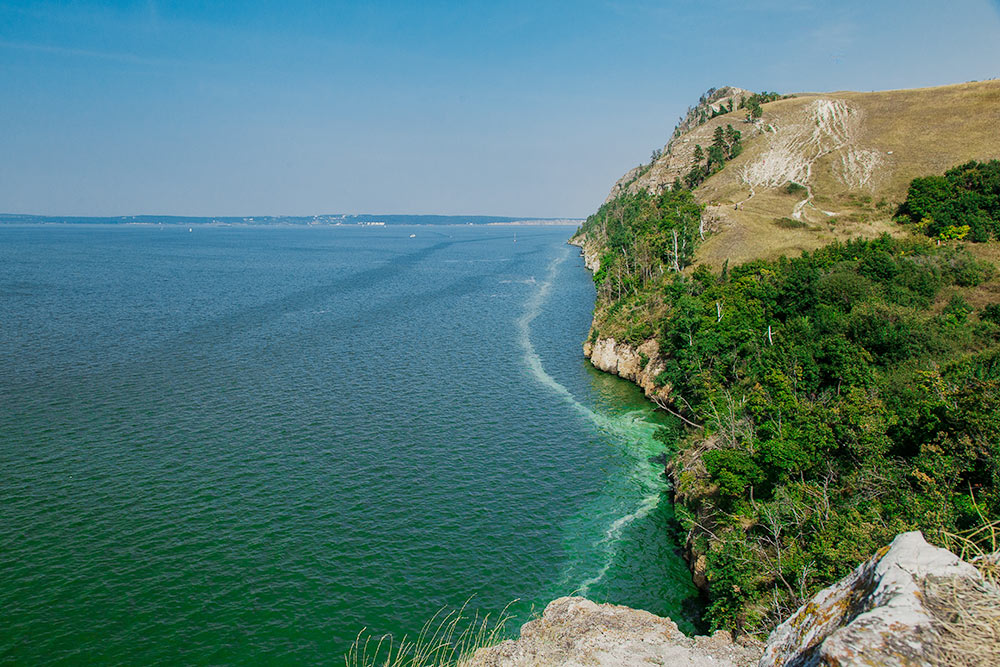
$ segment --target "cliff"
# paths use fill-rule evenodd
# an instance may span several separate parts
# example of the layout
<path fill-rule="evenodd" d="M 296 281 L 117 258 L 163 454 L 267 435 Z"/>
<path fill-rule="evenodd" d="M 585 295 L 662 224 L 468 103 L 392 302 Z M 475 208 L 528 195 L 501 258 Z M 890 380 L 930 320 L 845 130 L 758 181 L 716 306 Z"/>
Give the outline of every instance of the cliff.
<path fill-rule="evenodd" d="M 686 637 L 670 619 L 656 616 L 648 612 L 610 604 L 600 604 L 578 597 L 564 597 L 551 602 L 545 609 L 541 617 L 524 624 L 518 640 L 508 640 L 496 646 L 480 649 L 464 667 L 523 667 L 547 665 L 610 667 L 625 665 L 674 665 L 688 667 L 744 667 L 755 663 L 761 655 L 761 644 L 747 638 L 735 641 L 726 633 L 720 632 L 710 637 Z"/>
<path fill-rule="evenodd" d="M 585 267 L 592 272 L 596 273 L 600 268 L 600 257 L 598 244 L 588 243 L 586 235 L 577 235 L 567 243 L 581 248 L 581 255 L 584 260 Z"/>
<path fill-rule="evenodd" d="M 584 355 L 600 370 L 617 375 L 633 382 L 641 387 L 648 398 L 668 400 L 669 396 L 669 386 L 657 386 L 656 378 L 664 369 L 663 361 L 660 356 L 658 343 L 653 338 L 637 346 L 624 342 L 617 341 L 613 338 L 597 338 L 594 342 L 588 341 L 583 344 Z"/>
<path fill-rule="evenodd" d="M 657 342 L 651 338 L 638 345 L 616 340 L 612 337 L 598 337 L 583 343 L 584 356 L 598 369 L 621 377 L 639 385 L 651 400 L 661 399 L 666 400 L 669 395 L 669 387 L 657 386 L 656 378 L 664 369 Z M 586 268 L 595 273 L 600 270 L 600 247 L 596 244 L 588 242 L 585 234 L 571 239 L 569 243 L 581 248 L 581 254 Z"/>

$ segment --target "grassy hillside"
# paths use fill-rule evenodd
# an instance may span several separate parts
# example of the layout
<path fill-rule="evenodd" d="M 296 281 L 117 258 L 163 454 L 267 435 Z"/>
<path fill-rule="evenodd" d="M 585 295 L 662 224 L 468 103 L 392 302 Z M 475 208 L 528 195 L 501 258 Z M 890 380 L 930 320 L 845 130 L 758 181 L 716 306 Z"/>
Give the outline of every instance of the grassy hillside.
<path fill-rule="evenodd" d="M 890 220 L 910 181 L 917 176 L 941 173 L 953 166 L 974 159 L 983 160 L 1000 155 L 1000 79 L 924 89 L 875 92 L 802 93 L 763 105 L 763 115 L 756 123 L 746 123 L 744 109 L 715 117 L 673 140 L 654 163 L 631 173 L 627 189 L 617 183 L 613 192 L 647 190 L 661 192 L 689 167 L 695 146 L 709 147 L 715 128 L 731 124 L 743 133 L 744 152 L 695 190 L 697 199 L 707 205 L 706 216 L 717 233 L 703 244 L 696 260 L 718 267 L 727 260 L 735 263 L 816 248 L 832 240 L 899 232 Z M 811 192 L 786 193 L 785 188 L 791 180 L 807 187 Z M 796 229 L 775 223 L 783 218 L 800 219 L 805 225 Z"/>
<path fill-rule="evenodd" d="M 745 141 L 746 151 L 697 190 L 698 199 L 709 206 L 708 215 L 716 218 L 719 233 L 702 246 L 699 260 L 719 267 L 726 259 L 737 262 L 812 249 L 838 238 L 898 231 L 890 219 L 897 205 L 904 199 L 909 182 L 915 177 L 941 173 L 953 166 L 974 159 L 983 160 L 1000 155 L 1000 80 L 924 89 L 863 93 L 801 94 L 765 105 L 761 125 L 765 131 Z M 796 229 L 777 226 L 774 221 L 793 216 L 806 195 L 785 193 L 784 188 L 790 180 L 811 188 L 812 200 L 800 208 L 798 217 L 808 226 Z M 830 104 L 843 105 L 841 115 L 822 117 Z"/>
<path fill-rule="evenodd" d="M 989 182 L 974 192 L 945 187 L 943 173 L 959 164 L 1000 156 L 1000 81 L 919 90 L 876 93 L 803 94 L 763 104 L 760 120 L 744 123 L 745 110 L 718 115 L 674 139 L 663 156 L 617 185 L 612 197 L 580 229 L 588 255 L 600 260 L 593 338 L 659 342 L 656 383 L 674 397 L 670 408 L 691 426 L 670 466 L 693 563 L 711 593 L 710 621 L 717 627 L 764 632 L 812 593 L 845 574 L 860 559 L 902 530 L 921 529 L 934 541 L 984 522 L 1000 522 L 1000 244 L 990 232 L 982 243 L 927 238 L 933 224 L 893 221 L 915 177 L 938 190 L 908 202 L 909 209 L 947 213 L 950 231 L 962 226 L 963 210 L 999 211 L 993 165 L 966 166 Z M 705 169 L 708 178 L 693 191 L 672 186 L 702 148 L 720 140 L 716 128 L 739 124 L 744 149 Z"/>

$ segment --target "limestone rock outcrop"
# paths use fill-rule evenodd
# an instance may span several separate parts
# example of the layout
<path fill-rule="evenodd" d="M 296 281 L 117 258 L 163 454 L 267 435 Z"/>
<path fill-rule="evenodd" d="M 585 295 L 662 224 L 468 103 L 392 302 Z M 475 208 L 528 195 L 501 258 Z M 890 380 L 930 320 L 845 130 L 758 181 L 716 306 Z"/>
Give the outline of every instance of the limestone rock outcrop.
<path fill-rule="evenodd" d="M 978 596 L 980 609 L 1000 609 L 1000 592 L 984 580 L 976 568 L 949 551 L 928 544 L 919 531 L 901 534 L 845 579 L 820 592 L 771 633 L 758 667 L 867 667 L 871 666 L 900 667 L 950 664 L 941 652 L 957 641 L 953 618 L 962 615 L 962 607 Z M 1000 651 L 1000 637 L 985 637 L 984 650 Z M 961 664 L 995 664 L 985 655 L 985 661 Z"/>
<path fill-rule="evenodd" d="M 665 365 L 659 353 L 659 345 L 655 339 L 647 340 L 637 347 L 622 341 L 617 341 L 613 338 L 598 338 L 595 342 L 584 342 L 584 354 L 597 369 L 614 374 L 640 385 L 647 397 L 666 399 L 669 394 L 669 387 L 656 385 L 656 377 L 665 370 Z"/>
<path fill-rule="evenodd" d="M 751 667 L 761 655 L 760 644 L 746 638 L 735 642 L 728 633 L 720 632 L 710 637 L 688 637 L 679 631 L 674 621 L 647 612 L 610 604 L 598 604 L 579 597 L 564 597 L 549 603 L 541 617 L 523 625 L 519 640 L 508 640 L 496 646 L 480 649 L 465 667 L 533 667 L 537 666 L 590 667 L 638 665 L 681 667 Z"/>
<path fill-rule="evenodd" d="M 562 597 L 548 604 L 541 617 L 522 625 L 520 638 L 478 650 L 462 667 L 563 667 L 645 665 L 680 667 L 944 667 L 1000 665 L 1000 590 L 975 567 L 948 551 L 928 544 L 920 532 L 903 533 L 843 580 L 817 594 L 770 634 L 766 644 L 720 631 L 711 636 L 689 637 L 680 632 L 675 622 L 648 612 L 610 604 L 598 604 L 579 597 Z"/>
<path fill-rule="evenodd" d="M 592 272 L 595 273 L 600 270 L 600 256 L 596 248 L 591 244 L 588 245 L 586 235 L 581 235 L 570 240 L 568 244 L 580 247 L 585 267 Z"/>

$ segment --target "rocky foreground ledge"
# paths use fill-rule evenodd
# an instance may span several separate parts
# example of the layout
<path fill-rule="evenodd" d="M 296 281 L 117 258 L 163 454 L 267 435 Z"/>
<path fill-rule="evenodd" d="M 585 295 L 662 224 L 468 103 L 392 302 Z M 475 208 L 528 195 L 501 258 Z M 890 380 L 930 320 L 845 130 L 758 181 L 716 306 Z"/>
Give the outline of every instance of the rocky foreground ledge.
<path fill-rule="evenodd" d="M 686 637 L 672 620 L 646 612 L 612 604 L 598 604 L 579 597 L 564 597 L 551 602 L 546 608 L 541 618 L 528 622 L 522 627 L 520 639 L 506 641 L 496 646 L 479 650 L 467 667 L 492 667 L 557 665 L 565 666 L 675 665 L 689 667 L 740 667 L 754 663 L 761 654 L 762 646 L 752 640 L 734 642 L 728 633 L 720 632 L 710 637 Z"/>
<path fill-rule="evenodd" d="M 709 637 L 686 637 L 673 621 L 643 611 L 571 597 L 557 599 L 548 605 L 541 617 L 523 625 L 520 638 L 479 650 L 466 666 L 483 667 L 662 665 L 676 667 L 850 667 L 940 665 L 1000 665 L 1000 590 L 975 567 L 948 551 L 929 545 L 918 531 L 901 535 L 843 580 L 817 594 L 770 634 L 765 645 L 746 637 L 735 639 L 721 631 Z M 986 559 L 998 560 L 998 553 Z"/>

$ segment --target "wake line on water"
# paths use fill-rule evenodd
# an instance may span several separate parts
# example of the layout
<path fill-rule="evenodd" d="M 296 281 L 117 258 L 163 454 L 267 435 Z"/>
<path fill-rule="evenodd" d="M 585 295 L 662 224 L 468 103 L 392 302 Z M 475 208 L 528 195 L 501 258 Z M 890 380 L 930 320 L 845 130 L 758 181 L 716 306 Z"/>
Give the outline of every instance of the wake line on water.
<path fill-rule="evenodd" d="M 617 541 L 621 534 L 623 529 L 634 521 L 643 518 L 659 504 L 660 493 L 656 493 L 643 498 L 638 508 L 633 512 L 614 521 L 605 533 L 605 537 L 602 541 L 610 544 L 608 555 L 604 563 L 595 576 L 587 579 L 576 589 L 581 596 L 586 596 L 592 586 L 600 582 L 609 570 L 614 558 L 617 554 Z"/>
<path fill-rule="evenodd" d="M 578 412 L 598 423 L 602 417 L 577 401 L 568 390 L 545 371 L 540 358 L 531 342 L 530 329 L 531 324 L 539 315 L 542 307 L 546 301 L 559 266 L 566 258 L 567 254 L 565 250 L 550 263 L 545 280 L 539 284 L 537 289 L 528 301 L 523 315 L 517 321 L 519 332 L 519 341 L 525 355 L 525 361 L 531 373 L 540 383 L 553 391 Z"/>
<path fill-rule="evenodd" d="M 524 352 L 524 360 L 533 377 L 544 386 L 550 389 L 572 408 L 593 422 L 596 426 L 624 438 L 629 435 L 626 420 L 634 427 L 637 420 L 622 418 L 614 419 L 593 410 L 579 402 L 568 389 L 547 373 L 531 340 L 531 324 L 538 316 L 549 295 L 560 265 L 565 261 L 569 251 L 565 248 L 549 265 L 545 278 L 528 301 L 523 315 L 518 319 L 519 341 Z M 624 529 L 633 522 L 644 517 L 657 507 L 660 497 L 658 489 L 655 493 L 644 496 L 635 510 L 613 521 L 604 533 L 604 537 L 593 545 L 607 544 L 607 557 L 595 576 L 585 579 L 575 591 L 584 597 L 592 586 L 600 582 L 608 571 L 617 553 L 617 543 Z"/>

